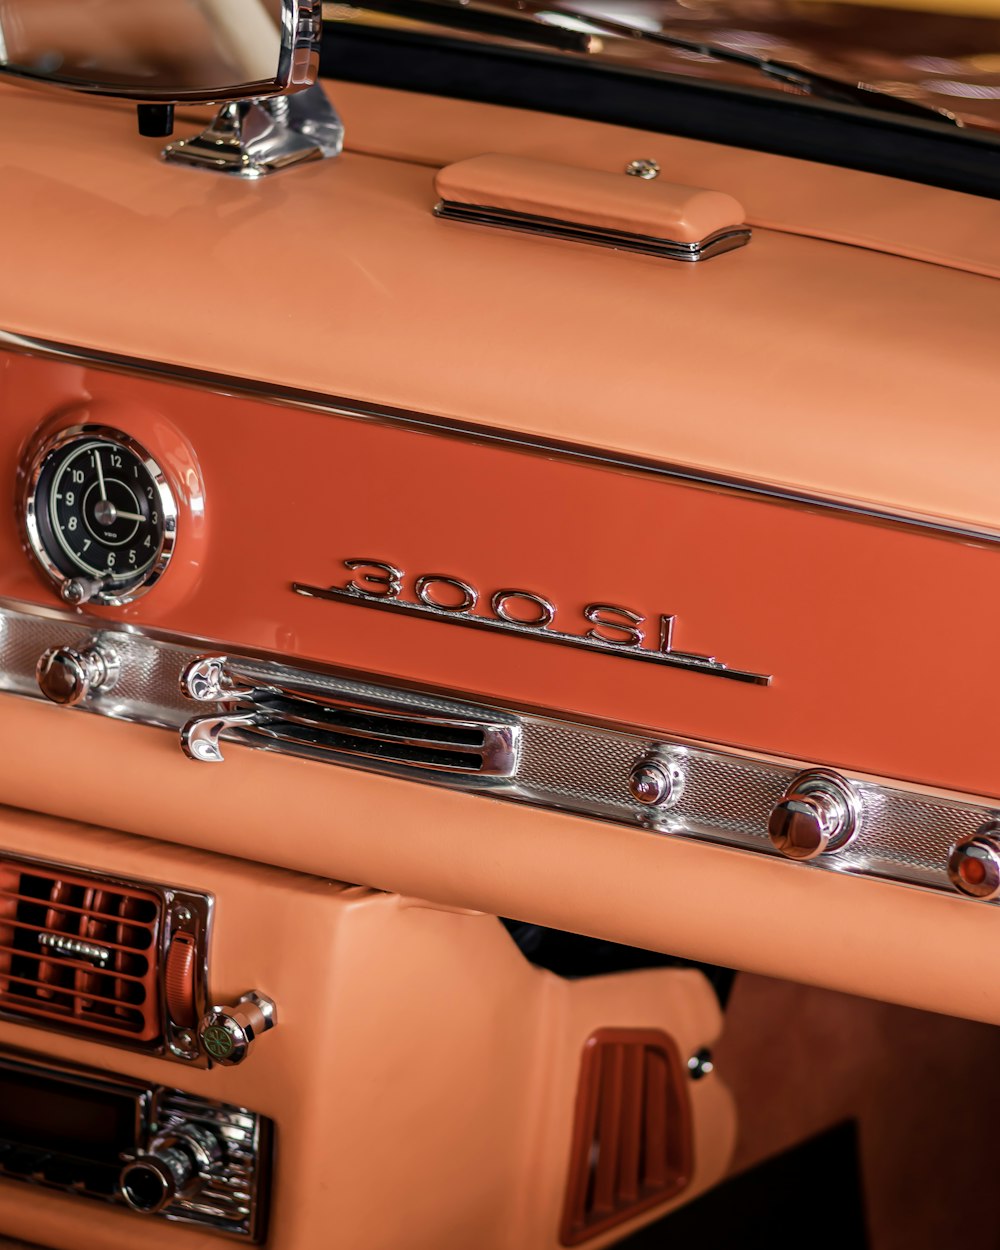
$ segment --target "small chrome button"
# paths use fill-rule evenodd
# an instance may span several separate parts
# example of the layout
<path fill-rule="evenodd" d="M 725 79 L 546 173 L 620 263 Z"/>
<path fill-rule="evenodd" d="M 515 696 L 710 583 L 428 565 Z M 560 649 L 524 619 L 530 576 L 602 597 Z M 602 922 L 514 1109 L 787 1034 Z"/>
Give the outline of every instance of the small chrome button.
<path fill-rule="evenodd" d="M 680 796 L 683 783 L 682 772 L 673 764 L 659 759 L 651 758 L 642 760 L 633 767 L 628 779 L 628 793 L 633 800 L 645 806 L 664 806 L 676 801 Z"/>
<path fill-rule="evenodd" d="M 74 706 L 83 702 L 94 693 L 112 688 L 119 676 L 120 668 L 117 656 L 110 648 L 94 645 L 80 650 L 68 646 L 52 647 L 43 653 L 36 667 L 36 679 L 41 692 L 48 700 L 59 705 Z"/>
<path fill-rule="evenodd" d="M 252 991 L 243 995 L 233 1007 L 215 1006 L 202 1018 L 199 1028 L 199 1037 L 203 1050 L 211 1060 L 225 1066 L 239 1065 L 247 1058 L 257 1037 L 276 1025 L 276 1009 L 273 1001 L 257 992 Z"/>
<path fill-rule="evenodd" d="M 961 840 L 950 849 L 947 864 L 948 876 L 953 886 L 961 892 L 971 897 L 986 900 L 1000 897 L 1000 822 L 990 822 L 970 837 Z"/>
<path fill-rule="evenodd" d="M 842 849 L 852 840 L 860 825 L 860 807 L 857 794 L 849 782 L 834 772 L 817 769 L 801 773 L 792 782 L 772 811 L 768 821 L 768 836 L 776 849 L 789 858 L 804 860 Z"/>

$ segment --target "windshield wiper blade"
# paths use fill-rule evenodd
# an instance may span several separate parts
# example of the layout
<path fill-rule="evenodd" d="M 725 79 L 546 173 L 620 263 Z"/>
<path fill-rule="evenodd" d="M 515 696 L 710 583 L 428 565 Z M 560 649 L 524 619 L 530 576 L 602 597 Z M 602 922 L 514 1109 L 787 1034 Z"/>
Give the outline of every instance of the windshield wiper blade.
<path fill-rule="evenodd" d="M 585 12 L 565 4 L 516 0 L 516 7 L 503 8 L 482 0 L 362 0 L 360 8 L 460 30 L 479 35 L 493 36 L 586 55 L 592 52 L 591 38 L 595 36 L 629 39 L 747 68 L 814 98 L 845 105 L 893 113 L 914 119 L 961 127 L 963 123 L 951 112 L 897 96 L 865 83 L 842 80 L 788 63 L 721 45 L 636 26 L 608 16 Z M 560 17 L 574 23 L 573 28 L 559 24 Z"/>

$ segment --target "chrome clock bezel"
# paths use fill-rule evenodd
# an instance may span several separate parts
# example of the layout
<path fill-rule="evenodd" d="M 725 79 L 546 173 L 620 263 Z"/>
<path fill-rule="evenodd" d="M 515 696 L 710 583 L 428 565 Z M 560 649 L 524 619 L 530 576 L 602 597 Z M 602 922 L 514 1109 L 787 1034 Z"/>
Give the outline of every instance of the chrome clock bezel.
<path fill-rule="evenodd" d="M 176 545 L 178 514 L 177 499 L 164 471 L 143 445 L 122 430 L 98 424 L 78 424 L 61 429 L 36 448 L 27 467 L 21 512 L 24 536 L 28 550 L 42 570 L 60 591 L 75 576 L 65 574 L 54 562 L 43 541 L 38 518 L 38 483 L 47 459 L 76 441 L 98 440 L 116 445 L 140 460 L 153 482 L 163 520 L 163 534 L 154 559 L 136 582 L 123 592 L 112 587 L 98 591 L 89 602 L 107 606 L 124 606 L 143 596 L 158 582 L 169 565 Z M 81 569 L 77 577 L 85 577 L 85 572 Z"/>

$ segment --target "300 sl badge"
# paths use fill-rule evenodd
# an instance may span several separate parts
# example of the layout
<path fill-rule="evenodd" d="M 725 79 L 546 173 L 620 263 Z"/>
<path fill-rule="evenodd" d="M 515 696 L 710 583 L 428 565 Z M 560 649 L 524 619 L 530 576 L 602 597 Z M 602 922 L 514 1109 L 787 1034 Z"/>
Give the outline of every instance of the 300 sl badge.
<path fill-rule="evenodd" d="M 469 582 L 445 574 L 422 574 L 413 580 L 413 598 L 404 597 L 404 570 L 376 559 L 347 559 L 342 564 L 353 575 L 344 586 L 321 587 L 295 582 L 291 588 L 300 595 L 421 616 L 478 629 L 512 633 L 528 638 L 674 667 L 751 684 L 770 685 L 772 676 L 734 668 L 709 655 L 676 650 L 672 642 L 676 616 L 663 614 L 652 619 L 626 608 L 605 603 L 588 603 L 582 612 L 580 625 L 586 632 L 571 633 L 553 627 L 558 611 L 550 599 L 529 590 L 507 588 L 495 590 L 486 598 Z M 489 614 L 476 610 L 482 602 Z"/>

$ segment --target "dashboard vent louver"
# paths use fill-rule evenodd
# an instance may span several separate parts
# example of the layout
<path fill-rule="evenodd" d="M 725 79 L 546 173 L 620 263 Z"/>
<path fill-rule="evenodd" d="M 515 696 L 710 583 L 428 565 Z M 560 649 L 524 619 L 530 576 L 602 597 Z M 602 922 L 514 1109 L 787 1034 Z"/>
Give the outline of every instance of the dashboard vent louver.
<path fill-rule="evenodd" d="M 561 1235 L 563 1245 L 578 1245 L 649 1208 L 669 1200 L 688 1185 L 692 1169 L 692 1130 L 686 1076 L 675 1046 L 666 1034 L 653 1030 L 603 1029 L 589 1037 L 584 1050 L 576 1105 L 567 1192 Z"/>
<path fill-rule="evenodd" d="M 266 681 L 257 682 L 253 674 L 233 668 L 226 656 L 204 656 L 188 666 L 182 677 L 182 688 L 191 700 L 219 705 L 214 712 L 191 719 L 181 731 L 182 748 L 189 757 L 202 762 L 222 762 L 222 737 L 247 745 L 299 756 L 433 779 L 437 776 L 459 785 L 462 779 L 507 778 L 517 770 L 522 728 L 510 718 L 494 719 L 471 708 L 399 694 L 394 697 L 339 690 L 317 677 L 272 668 Z"/>
<path fill-rule="evenodd" d="M 140 1043 L 154 1043 L 162 1033 L 158 986 L 158 954 L 163 904 L 156 894 L 106 879 L 0 857 L 0 1013 L 33 1019 L 41 1024 L 113 1035 Z"/>

